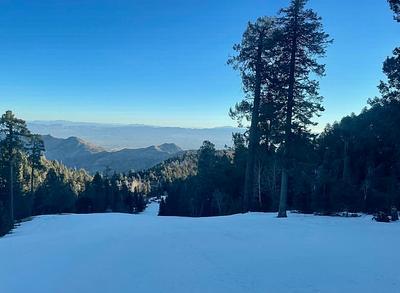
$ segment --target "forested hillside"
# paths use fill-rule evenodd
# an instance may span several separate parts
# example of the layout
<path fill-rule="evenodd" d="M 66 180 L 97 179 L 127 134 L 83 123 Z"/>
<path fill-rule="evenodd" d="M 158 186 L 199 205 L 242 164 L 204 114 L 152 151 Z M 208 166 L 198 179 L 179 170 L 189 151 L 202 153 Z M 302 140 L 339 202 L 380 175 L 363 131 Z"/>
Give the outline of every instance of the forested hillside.
<path fill-rule="evenodd" d="M 0 235 L 4 234 L 13 227 L 13 222 L 33 215 L 42 213 L 45 209 L 49 212 L 65 212 L 70 210 L 76 196 L 85 189 L 86 183 L 90 181 L 91 177 L 85 172 L 81 170 L 72 170 L 57 162 L 45 160 L 42 155 L 44 150 L 43 142 L 39 135 L 31 134 L 23 120 L 16 118 L 11 111 L 7 111 L 0 119 L 0 130 L 2 138 L 0 142 L 1 155 L 0 162 Z"/>
<path fill-rule="evenodd" d="M 7 111 L 0 119 L 0 130 L 1 134 L 0 147 L 1 152 L 0 163 L 0 235 L 7 233 L 13 226 L 16 221 L 35 215 L 77 212 L 81 213 L 104 212 L 108 211 L 133 213 L 142 211 L 145 207 L 145 201 L 144 194 L 148 193 L 148 187 L 138 179 L 121 174 L 105 174 L 101 175 L 98 173 L 93 177 L 83 170 L 71 169 L 58 162 L 45 159 L 43 155 L 45 148 L 41 136 L 33 134 L 28 130 L 25 121 L 17 118 L 11 111 Z"/>

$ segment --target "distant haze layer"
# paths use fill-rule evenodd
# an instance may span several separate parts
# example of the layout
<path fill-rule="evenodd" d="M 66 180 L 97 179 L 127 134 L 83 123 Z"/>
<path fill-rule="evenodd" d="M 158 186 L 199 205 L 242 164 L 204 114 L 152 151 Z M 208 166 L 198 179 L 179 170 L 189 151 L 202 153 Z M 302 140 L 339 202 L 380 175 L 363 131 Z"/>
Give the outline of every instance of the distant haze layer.
<path fill-rule="evenodd" d="M 73 136 L 78 137 L 109 150 L 116 150 L 126 148 L 140 148 L 167 143 L 173 143 L 180 146 L 184 150 L 198 149 L 204 140 L 208 140 L 215 144 L 216 148 L 220 149 L 232 145 L 232 133 L 244 131 L 242 129 L 231 127 L 223 127 L 200 129 L 172 127 L 163 127 L 143 125 L 130 125 L 108 124 L 86 123 L 63 121 L 33 121 L 28 123 L 29 129 L 34 133 L 45 135 L 50 135 L 61 138 L 67 138 Z"/>

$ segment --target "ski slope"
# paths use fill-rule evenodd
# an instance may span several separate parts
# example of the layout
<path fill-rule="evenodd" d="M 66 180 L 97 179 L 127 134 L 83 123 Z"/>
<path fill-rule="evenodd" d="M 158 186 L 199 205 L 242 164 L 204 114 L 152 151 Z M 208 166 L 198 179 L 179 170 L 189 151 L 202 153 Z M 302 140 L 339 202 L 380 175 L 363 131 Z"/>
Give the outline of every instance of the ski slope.
<path fill-rule="evenodd" d="M 10 235 L 0 239 L 0 293 L 23 293 L 34 292 L 47 293 L 94 292 L 99 293 L 158 292 L 192 293 L 197 292 L 275 292 L 400 292 L 399 250 L 400 236 L 400 223 L 385 224 L 373 222 L 370 217 L 352 218 L 340 218 L 320 217 L 291 214 L 288 219 L 277 219 L 274 214 L 251 214 L 199 219 L 155 216 L 157 207 L 153 205 L 143 215 L 107 214 L 41 216 L 23 224 Z"/>

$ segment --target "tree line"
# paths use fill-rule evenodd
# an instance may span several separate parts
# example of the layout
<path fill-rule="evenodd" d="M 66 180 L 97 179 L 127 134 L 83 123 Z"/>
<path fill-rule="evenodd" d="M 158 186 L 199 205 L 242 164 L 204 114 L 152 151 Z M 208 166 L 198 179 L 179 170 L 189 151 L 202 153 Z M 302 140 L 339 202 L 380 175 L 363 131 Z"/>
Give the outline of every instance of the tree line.
<path fill-rule="evenodd" d="M 230 115 L 242 126 L 249 126 L 244 134 L 234 134 L 234 147 L 221 153 L 217 151 L 211 143 L 206 142 L 198 152 L 197 174 L 185 179 L 177 180 L 165 187 L 169 195 L 161 202 L 160 215 L 212 216 L 252 211 L 277 211 L 279 217 L 287 217 L 287 209 L 308 213 L 334 214 L 343 211 L 365 212 L 388 211 L 394 206 L 400 207 L 400 137 L 398 129 L 400 113 L 400 48 L 396 48 L 393 53 L 384 63 L 383 70 L 388 80 L 379 84 L 380 96 L 370 99 L 367 106 L 360 115 L 353 114 L 332 125 L 328 125 L 322 133 L 316 135 L 311 128 L 317 124 L 313 120 L 324 110 L 321 104 L 323 98 L 319 93 L 319 83 L 316 78 L 325 76 L 325 66 L 321 62 L 332 39 L 324 31 L 322 21 L 315 11 L 306 7 L 308 0 L 291 0 L 289 7 L 280 10 L 277 16 L 260 18 L 248 24 L 240 43 L 234 46 L 235 54 L 228 62 L 241 75 L 244 94 L 244 99 L 230 110 Z M 400 1 L 388 0 L 395 14 L 395 20 L 400 21 Z"/>
<path fill-rule="evenodd" d="M 35 215 L 66 213 L 91 213 L 112 211 L 117 212 L 137 213 L 143 211 L 146 206 L 145 194 L 147 194 L 147 186 L 135 177 L 122 174 L 97 174 L 92 177 L 86 171 L 71 169 L 56 161 L 47 161 L 43 155 L 45 148 L 41 137 L 29 131 L 25 122 L 14 115 L 11 111 L 7 111 L 0 120 L 0 236 L 5 234 L 13 228 L 15 222 Z"/>

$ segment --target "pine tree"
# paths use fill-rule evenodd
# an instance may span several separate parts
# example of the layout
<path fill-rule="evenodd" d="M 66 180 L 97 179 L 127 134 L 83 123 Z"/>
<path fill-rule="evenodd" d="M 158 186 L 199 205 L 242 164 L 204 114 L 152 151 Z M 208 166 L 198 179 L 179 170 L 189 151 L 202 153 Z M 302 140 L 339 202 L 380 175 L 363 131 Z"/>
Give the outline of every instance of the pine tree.
<path fill-rule="evenodd" d="M 88 191 L 90 195 L 89 196 L 91 199 L 93 203 L 93 212 L 96 212 L 101 213 L 106 211 L 107 207 L 107 197 L 103 179 L 101 175 L 97 172 L 93 178 L 93 179 L 88 190 Z"/>
<path fill-rule="evenodd" d="M 390 103 L 394 101 L 400 102 L 400 47 L 394 49 L 392 57 L 388 57 L 385 61 L 383 67 L 383 71 L 387 77 L 387 82 L 381 81 L 379 88 L 381 95 L 381 99 L 375 99 L 372 104 L 377 102 L 385 104 Z"/>
<path fill-rule="evenodd" d="M 0 134 L 4 135 L 4 138 L 2 142 L 3 158 L 7 161 L 9 168 L 9 206 L 8 206 L 10 218 L 10 225 L 12 226 L 14 222 L 14 191 L 15 169 L 16 160 L 20 152 L 24 152 L 26 149 L 25 143 L 26 139 L 30 134 L 28 129 L 24 120 L 19 119 L 15 117 L 12 111 L 6 111 L 2 116 L 0 120 Z"/>
<path fill-rule="evenodd" d="M 318 94 L 319 83 L 311 78 L 312 74 L 319 76 L 324 75 L 325 66 L 318 63 L 318 58 L 325 55 L 326 48 L 329 42 L 329 37 L 323 30 L 321 19 L 313 10 L 304 8 L 308 0 L 292 0 L 290 6 L 280 11 L 280 16 L 278 20 L 282 28 L 282 35 L 280 39 L 280 45 L 282 52 L 279 62 L 284 74 L 285 86 L 287 99 L 285 109 L 285 134 L 283 148 L 284 148 L 283 161 L 281 180 L 281 190 L 278 217 L 286 217 L 288 185 L 288 174 L 290 166 L 293 144 L 293 131 L 300 133 L 308 131 L 308 126 L 314 124 L 311 120 L 313 116 L 323 110 L 321 103 L 322 97 Z"/>
<path fill-rule="evenodd" d="M 35 195 L 34 202 L 34 208 L 35 214 L 49 214 L 60 213 L 73 212 L 74 210 L 76 197 L 70 185 L 63 174 L 58 174 L 55 169 L 51 168 L 48 172 L 45 180 L 37 190 Z"/>
<path fill-rule="evenodd" d="M 257 205 L 258 191 L 258 182 L 256 178 L 257 170 L 257 162 L 261 135 L 260 130 L 260 123 L 262 122 L 260 118 L 263 101 L 272 87 L 271 76 L 274 76 L 273 60 L 276 55 L 275 48 L 277 37 L 277 28 L 274 18 L 263 17 L 258 19 L 255 23 L 249 23 L 244 35 L 241 43 L 234 46 L 237 55 L 231 58 L 228 63 L 241 73 L 243 88 L 246 95 L 246 99 L 236 106 L 230 113 L 232 117 L 241 119 L 246 116 L 250 122 L 250 126 L 248 138 L 248 151 L 245 176 L 243 203 L 243 212 L 255 209 Z"/>
<path fill-rule="evenodd" d="M 394 49 L 393 56 L 387 58 L 383 65 L 383 71 L 387 78 L 387 82 L 381 81 L 378 87 L 381 94 L 381 97 L 373 99 L 369 101 L 370 105 L 381 105 L 388 104 L 394 101 L 400 102 L 400 47 Z M 391 7 L 397 15 L 397 21 L 400 21 L 400 0 L 389 0 Z"/>
<path fill-rule="evenodd" d="M 125 207 L 124 211 L 129 213 L 133 213 L 134 211 L 134 206 L 135 202 L 134 195 L 131 191 L 128 186 L 128 182 L 124 181 L 121 186 L 120 192 L 122 200 L 125 205 Z"/>
<path fill-rule="evenodd" d="M 111 179 L 111 187 L 110 185 L 111 191 L 111 207 L 113 212 L 123 212 L 124 208 L 123 207 L 123 202 L 122 195 L 120 191 L 120 188 L 121 176 L 115 173 L 114 173 Z"/>
<path fill-rule="evenodd" d="M 399 23 L 400 21 L 400 0 L 388 0 L 389 3 L 392 10 L 393 10 L 395 14 L 395 18 Z"/>
<path fill-rule="evenodd" d="M 34 191 L 34 172 L 36 171 L 44 168 L 44 166 L 42 163 L 42 157 L 43 153 L 45 150 L 44 143 L 40 136 L 41 135 L 31 135 L 29 138 L 29 160 L 31 167 L 31 186 L 30 191 L 31 189 L 31 195 L 33 195 Z"/>
<path fill-rule="evenodd" d="M 138 199 L 136 206 L 136 212 L 139 213 L 143 212 L 145 210 L 146 206 L 146 202 L 144 194 L 139 194 Z"/>

